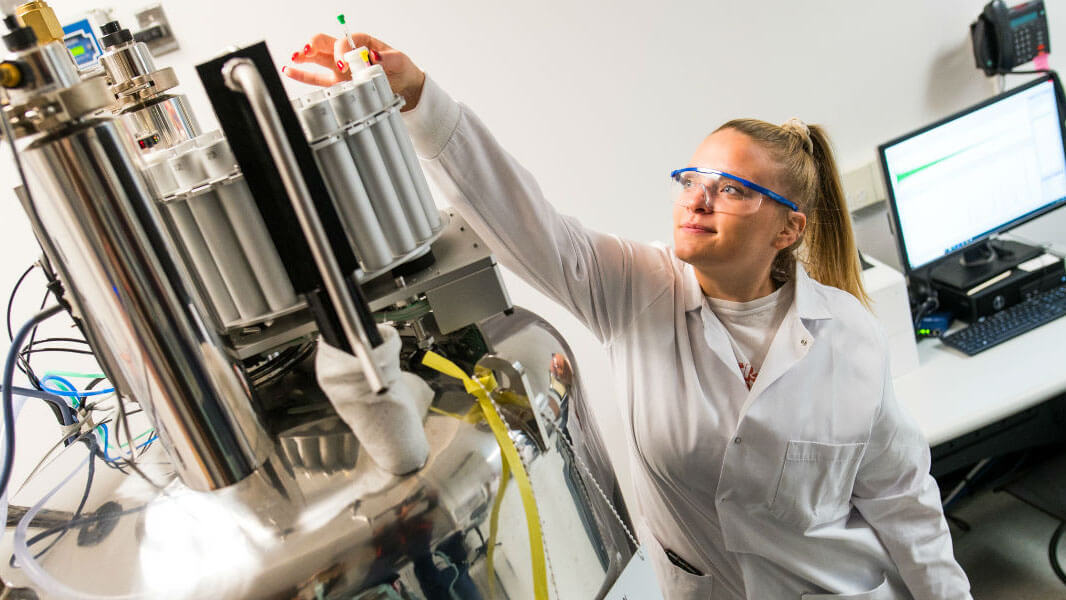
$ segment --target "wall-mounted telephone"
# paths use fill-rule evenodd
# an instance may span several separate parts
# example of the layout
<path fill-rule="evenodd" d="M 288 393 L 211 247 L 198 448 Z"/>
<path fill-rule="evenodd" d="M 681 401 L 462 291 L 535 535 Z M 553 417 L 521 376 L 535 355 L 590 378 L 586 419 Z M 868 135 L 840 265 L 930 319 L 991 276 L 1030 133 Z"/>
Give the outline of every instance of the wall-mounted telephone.
<path fill-rule="evenodd" d="M 1034 0 L 1009 8 L 1003 0 L 993 0 L 986 5 L 977 20 L 971 26 L 971 35 L 976 66 L 990 76 L 1009 72 L 1019 65 L 1029 62 L 1040 53 L 1050 53 L 1049 33 L 1044 0 Z"/>

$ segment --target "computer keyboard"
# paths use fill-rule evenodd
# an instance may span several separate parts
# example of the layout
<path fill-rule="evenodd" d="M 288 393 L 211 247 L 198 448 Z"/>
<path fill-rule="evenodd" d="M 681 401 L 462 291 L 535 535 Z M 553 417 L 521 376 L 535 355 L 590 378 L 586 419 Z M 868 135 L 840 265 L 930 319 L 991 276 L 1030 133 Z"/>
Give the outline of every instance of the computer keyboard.
<path fill-rule="evenodd" d="M 1029 299 L 978 321 L 963 329 L 940 338 L 946 345 L 956 348 L 971 356 L 1056 319 L 1066 314 L 1066 285 L 1062 285 L 1040 293 Z"/>

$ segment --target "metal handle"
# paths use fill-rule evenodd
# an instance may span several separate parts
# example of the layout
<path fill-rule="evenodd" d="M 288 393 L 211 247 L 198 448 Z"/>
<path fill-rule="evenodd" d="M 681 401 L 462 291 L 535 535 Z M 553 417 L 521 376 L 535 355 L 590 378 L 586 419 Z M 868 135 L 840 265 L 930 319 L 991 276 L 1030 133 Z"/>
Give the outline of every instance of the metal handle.
<path fill-rule="evenodd" d="M 357 314 L 355 306 L 314 205 L 273 103 L 261 75 L 251 60 L 244 58 L 235 58 L 225 63 L 221 71 L 228 87 L 247 97 L 274 161 L 322 277 L 327 294 L 334 305 L 344 334 L 362 365 L 369 385 L 378 394 L 386 392 L 388 388 L 380 369 L 372 358 L 370 341 Z"/>

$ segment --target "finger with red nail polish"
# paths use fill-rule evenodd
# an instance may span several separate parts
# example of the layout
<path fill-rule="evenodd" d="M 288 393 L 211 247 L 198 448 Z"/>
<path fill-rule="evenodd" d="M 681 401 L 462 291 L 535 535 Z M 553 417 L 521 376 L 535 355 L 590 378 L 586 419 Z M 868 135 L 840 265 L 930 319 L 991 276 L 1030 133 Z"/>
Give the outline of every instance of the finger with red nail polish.
<path fill-rule="evenodd" d="M 310 44 L 306 44 L 303 50 L 303 53 L 305 56 L 310 54 L 312 49 L 312 47 Z"/>
<path fill-rule="evenodd" d="M 338 70 L 342 73 L 346 72 L 348 68 L 348 65 L 343 61 L 337 61 L 336 66 Z"/>
<path fill-rule="evenodd" d="M 371 50 L 372 55 L 373 59 L 373 63 L 376 64 L 380 63 L 381 59 L 381 57 L 379 53 L 375 50 Z"/>

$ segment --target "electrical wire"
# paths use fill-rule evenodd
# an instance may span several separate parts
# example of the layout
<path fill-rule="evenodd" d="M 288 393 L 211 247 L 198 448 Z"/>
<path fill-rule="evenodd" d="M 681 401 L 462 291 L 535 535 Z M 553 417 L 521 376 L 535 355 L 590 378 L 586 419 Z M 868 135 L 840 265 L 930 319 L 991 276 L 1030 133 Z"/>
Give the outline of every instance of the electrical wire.
<path fill-rule="evenodd" d="M 30 356 L 20 351 L 18 360 L 21 365 L 20 369 L 30 380 L 32 385 L 39 388 L 39 382 L 30 365 Z M 35 325 L 31 333 L 29 343 L 25 346 L 32 347 L 36 342 L 36 338 L 38 327 Z M 39 310 L 43 310 L 47 302 L 51 290 L 46 290 L 40 305 Z"/>
<path fill-rule="evenodd" d="M 12 339 L 12 346 L 9 350 L 4 369 L 2 386 L 2 398 L 4 415 L 4 442 L 5 452 L 3 466 L 0 472 L 0 496 L 5 493 L 9 483 L 14 460 L 15 442 L 12 383 L 18 349 L 29 334 L 38 324 L 57 314 L 63 310 L 60 305 L 55 305 L 39 312 L 23 325 Z M 0 120 L 6 123 L 6 118 Z"/>
<path fill-rule="evenodd" d="M 78 505 L 70 521 L 74 521 L 80 518 L 87 502 L 92 488 L 95 474 L 95 452 L 93 451 L 96 441 L 94 437 L 88 435 L 82 439 L 88 448 L 90 453 L 87 475 L 83 493 Z M 53 548 L 70 530 L 69 526 L 60 531 L 58 535 L 43 549 L 33 557 L 39 558 Z M 42 532 L 27 541 L 27 546 L 32 545 L 52 534 L 47 532 Z"/>
<path fill-rule="evenodd" d="M 9 341 L 13 341 L 12 311 L 14 300 L 20 287 L 25 279 L 38 265 L 34 263 L 27 268 L 18 279 L 10 294 L 7 309 L 6 321 L 9 338 Z"/>
<path fill-rule="evenodd" d="M 62 399 L 50 393 L 16 386 L 12 386 L 12 393 L 28 398 L 33 398 L 43 400 L 51 406 L 54 412 L 58 411 L 61 415 L 61 424 L 67 426 L 76 422 L 73 410 Z"/>
<path fill-rule="evenodd" d="M 1049 546 L 1049 558 L 1053 572 L 1066 585 L 1066 575 L 1058 558 L 1058 548 L 1060 540 L 1066 530 L 1066 522 L 1061 522 L 1052 535 Z"/>
<path fill-rule="evenodd" d="M 16 368 L 25 375 L 32 387 L 37 390 L 43 390 L 40 380 L 31 365 L 32 355 L 42 353 L 66 353 L 82 355 L 94 355 L 90 350 L 81 348 L 73 348 L 65 346 L 54 346 L 54 344 L 80 344 L 88 347 L 88 342 L 83 339 L 64 337 L 52 337 L 39 340 L 35 338 L 38 330 L 36 326 L 31 334 L 29 343 L 20 348 L 16 361 Z M 38 267 L 44 268 L 39 260 L 28 267 L 20 276 L 10 294 L 6 315 L 9 339 L 13 340 L 13 330 L 11 322 L 13 308 L 18 292 L 31 272 Z M 49 398 L 42 398 L 47 401 L 56 419 L 60 424 L 67 425 L 72 423 L 72 412 L 63 408 L 65 404 L 55 402 Z M 48 287 L 42 300 L 42 310 L 52 289 Z"/>
<path fill-rule="evenodd" d="M 157 483 L 146 475 L 134 462 L 134 449 L 130 448 L 130 458 L 125 460 L 125 466 L 127 466 L 158 491 L 164 494 L 168 494 L 165 488 Z M 119 422 L 126 431 L 126 436 L 132 446 L 133 440 L 128 420 L 124 402 L 121 396 L 116 395 L 116 403 L 119 416 Z M 116 434 L 116 442 L 118 437 L 119 427 L 117 424 L 115 428 Z M 156 438 L 153 438 L 144 444 L 146 446 Z"/>

